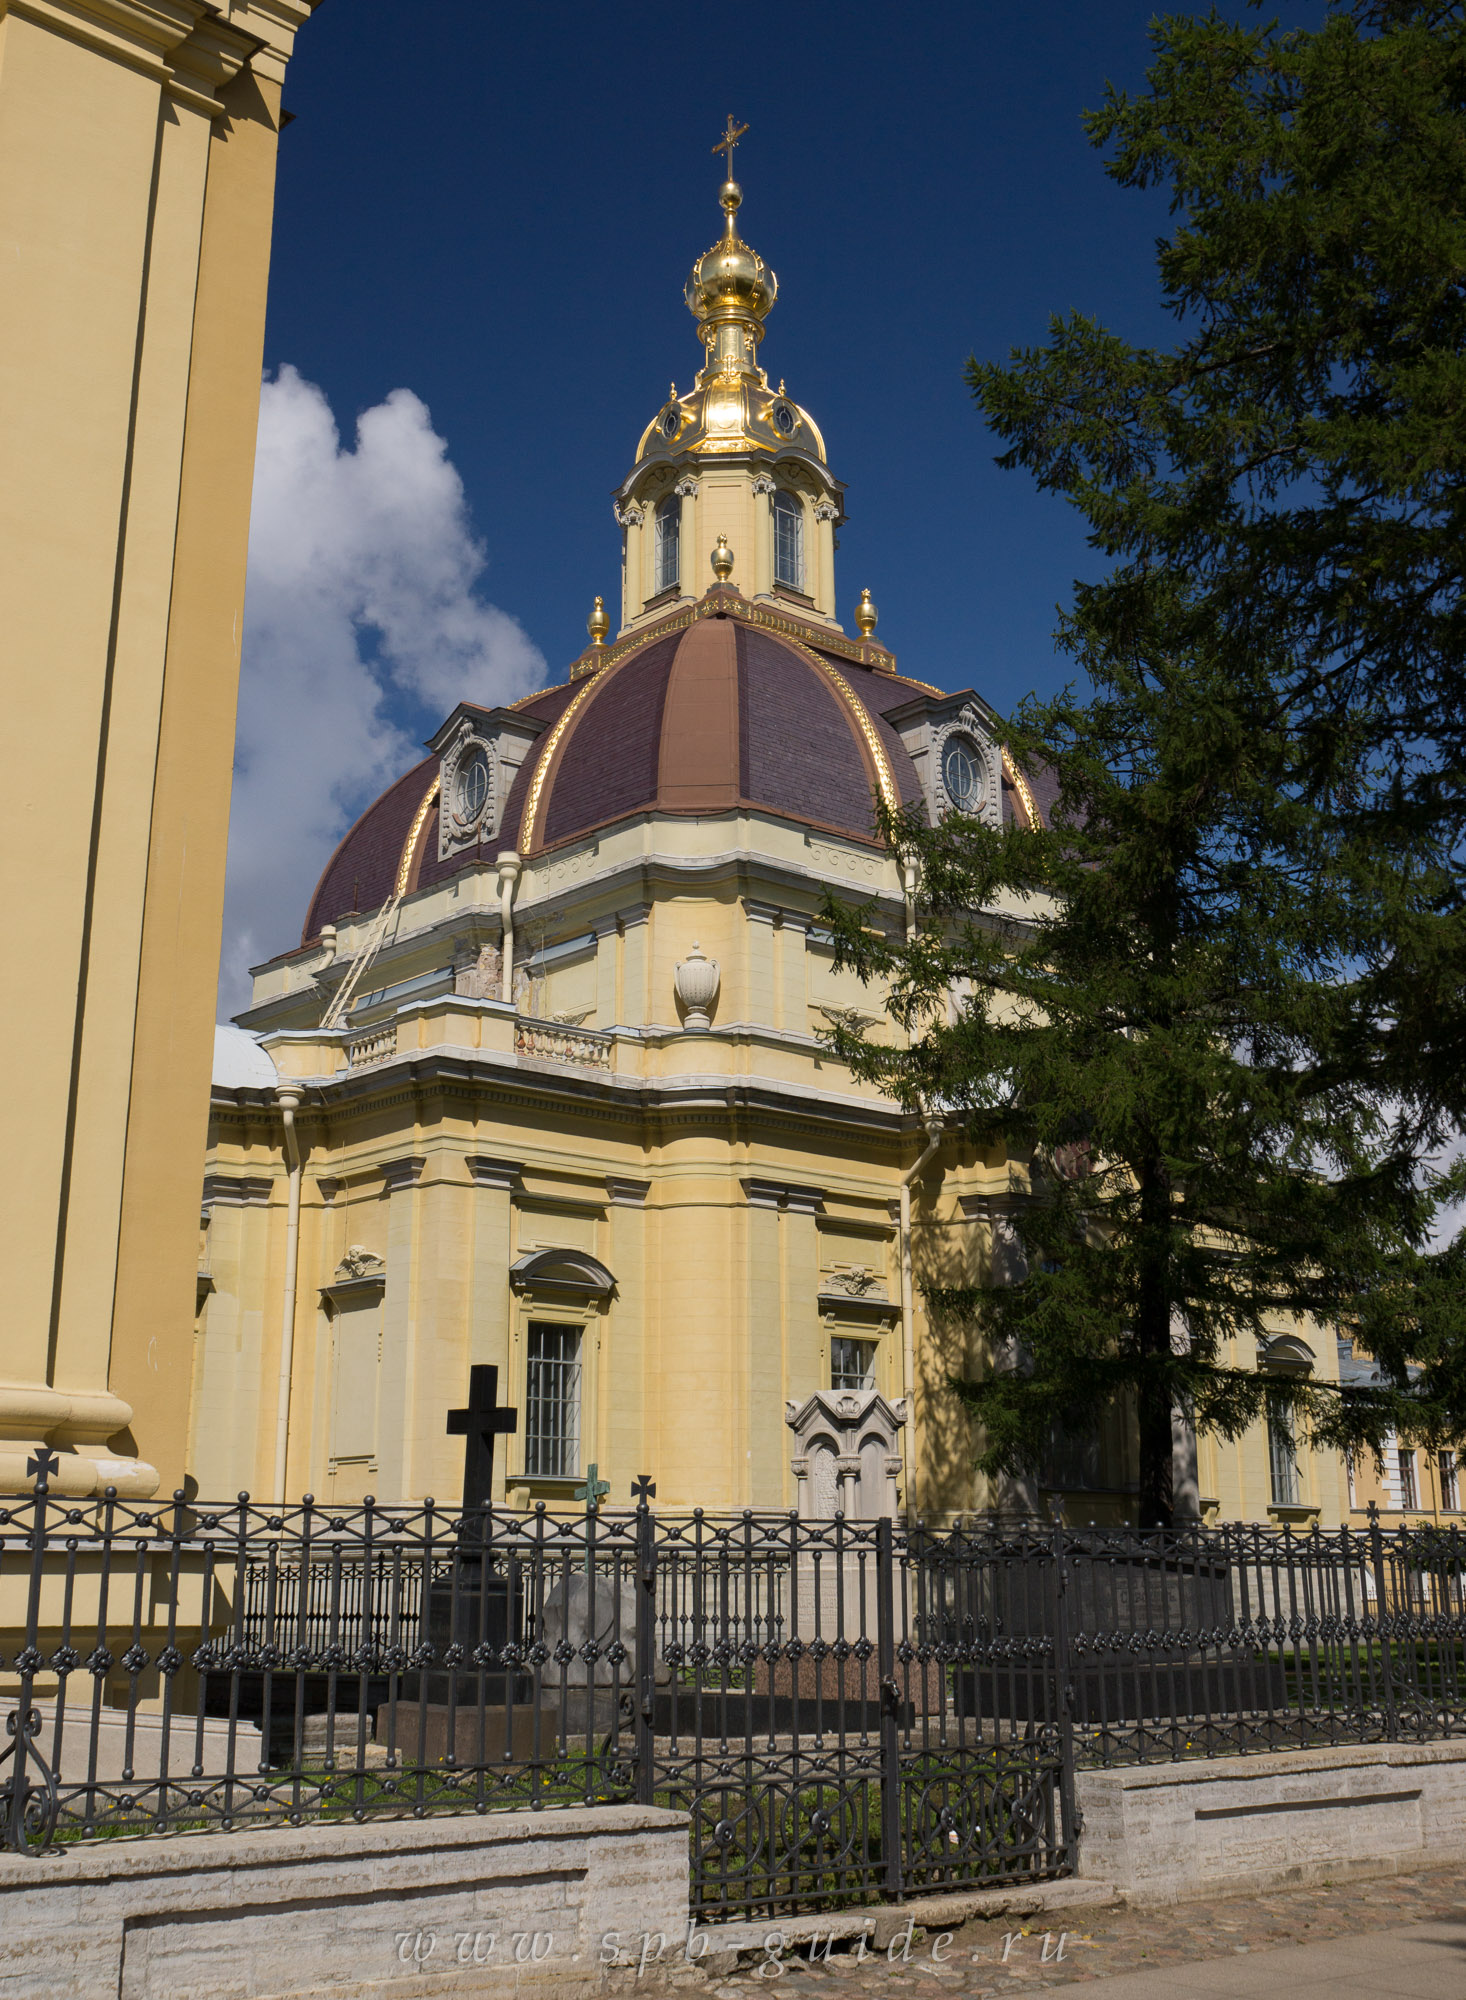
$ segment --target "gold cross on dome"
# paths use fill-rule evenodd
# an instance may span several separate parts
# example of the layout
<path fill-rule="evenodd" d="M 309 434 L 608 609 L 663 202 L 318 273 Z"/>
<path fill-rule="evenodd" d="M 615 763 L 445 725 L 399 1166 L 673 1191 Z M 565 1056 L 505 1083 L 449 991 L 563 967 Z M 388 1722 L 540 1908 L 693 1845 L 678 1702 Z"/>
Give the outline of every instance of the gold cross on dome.
<path fill-rule="evenodd" d="M 736 145 L 749 128 L 747 124 L 737 125 L 732 115 L 729 113 L 724 135 L 711 150 L 715 153 L 724 152 L 726 156 L 726 178 L 730 181 L 733 177 L 733 153 Z"/>

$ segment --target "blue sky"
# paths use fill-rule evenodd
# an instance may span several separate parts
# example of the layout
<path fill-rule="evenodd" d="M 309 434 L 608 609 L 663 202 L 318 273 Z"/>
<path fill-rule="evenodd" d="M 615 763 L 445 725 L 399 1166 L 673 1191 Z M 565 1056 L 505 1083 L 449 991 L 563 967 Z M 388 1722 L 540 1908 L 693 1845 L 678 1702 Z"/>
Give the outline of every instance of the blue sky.
<path fill-rule="evenodd" d="M 1137 340 L 1168 340 L 1153 273 L 1165 202 L 1117 190 L 1079 123 L 1110 79 L 1133 89 L 1144 78 L 1150 8 L 1125 0 L 910 6 L 494 6 L 471 0 L 327 0 L 300 34 L 286 87 L 266 349 L 267 386 L 246 634 L 223 993 L 241 1005 L 243 963 L 292 944 L 315 874 L 349 819 L 398 771 L 459 694 L 507 696 L 561 674 L 582 647 L 593 594 L 618 602 L 618 543 L 609 498 L 671 379 L 688 388 L 701 353 L 681 292 L 688 266 L 718 233 L 716 137 L 730 111 L 751 127 L 737 157 L 744 233 L 776 269 L 781 287 L 761 357 L 820 422 L 850 512 L 837 563 L 842 618 L 868 583 L 903 668 L 943 687 L 974 685 L 1002 711 L 1067 677 L 1051 643 L 1056 606 L 1096 564 L 1066 507 L 1000 470 L 962 378 L 964 360 L 1043 340 L 1049 314 L 1080 308 Z"/>
<path fill-rule="evenodd" d="M 842 616 L 867 582 L 882 608 L 882 633 L 919 676 L 954 686 L 975 680 L 1000 707 L 1052 677 L 1053 608 L 1088 557 L 1062 505 L 1036 497 L 1021 474 L 1001 474 L 962 380 L 963 361 L 1042 339 L 1049 313 L 1078 307 L 1139 337 L 1166 337 L 1155 302 L 1153 244 L 1163 205 L 1114 189 L 1079 125 L 1108 78 L 1134 86 L 1143 73 L 1150 8 L 1123 0 L 891 7 L 492 6 L 469 0 L 327 0 L 300 37 L 288 82 L 266 354 L 321 384 L 342 422 L 403 384 L 424 399 L 460 473 L 490 560 L 483 585 L 559 666 L 580 651 L 592 593 L 615 594 L 618 550 L 609 497 L 672 376 L 686 389 L 701 355 L 680 291 L 690 263 L 718 232 L 716 137 L 729 110 L 751 126 L 738 154 L 745 232 L 781 278 L 761 358 L 814 413 L 850 495 L 840 554 Z"/>

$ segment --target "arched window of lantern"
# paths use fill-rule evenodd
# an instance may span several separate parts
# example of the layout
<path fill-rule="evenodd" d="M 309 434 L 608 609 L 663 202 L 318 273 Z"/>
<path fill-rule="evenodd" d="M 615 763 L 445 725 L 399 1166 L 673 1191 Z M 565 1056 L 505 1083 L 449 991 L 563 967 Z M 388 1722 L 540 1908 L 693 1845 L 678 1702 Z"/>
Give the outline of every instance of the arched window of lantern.
<path fill-rule="evenodd" d="M 774 542 L 774 573 L 776 583 L 800 591 L 804 590 L 804 515 L 800 500 L 791 492 L 781 489 L 775 493 L 773 504 Z"/>
<path fill-rule="evenodd" d="M 679 548 L 681 501 L 674 493 L 663 499 L 655 512 L 654 594 L 676 587 L 680 580 Z"/>

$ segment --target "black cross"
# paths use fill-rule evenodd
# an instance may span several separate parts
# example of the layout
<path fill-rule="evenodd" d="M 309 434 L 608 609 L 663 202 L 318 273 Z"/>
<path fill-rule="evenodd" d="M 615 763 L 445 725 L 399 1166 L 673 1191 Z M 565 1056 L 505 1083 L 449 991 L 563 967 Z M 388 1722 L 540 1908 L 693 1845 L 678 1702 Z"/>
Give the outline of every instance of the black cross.
<path fill-rule="evenodd" d="M 50 1475 L 60 1468 L 60 1457 L 48 1447 L 44 1446 L 27 1461 L 27 1473 L 37 1485 L 48 1484 Z"/>
<path fill-rule="evenodd" d="M 512 1434 L 517 1430 L 518 1410 L 497 1406 L 497 1365 L 478 1364 L 471 1366 L 467 1407 L 448 1411 L 447 1434 L 467 1436 L 462 1503 L 465 1512 L 491 1503 L 495 1436 Z"/>
<path fill-rule="evenodd" d="M 646 1507 L 651 1498 L 655 1497 L 657 1488 L 648 1475 L 642 1474 L 631 1485 L 631 1496 L 637 1503 L 639 1507 Z"/>

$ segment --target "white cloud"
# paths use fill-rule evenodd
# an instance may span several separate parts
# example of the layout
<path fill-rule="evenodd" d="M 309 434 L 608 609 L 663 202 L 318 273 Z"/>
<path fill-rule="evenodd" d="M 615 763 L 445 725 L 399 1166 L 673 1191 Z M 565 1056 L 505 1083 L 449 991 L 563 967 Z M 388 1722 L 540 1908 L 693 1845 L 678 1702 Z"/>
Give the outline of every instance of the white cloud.
<path fill-rule="evenodd" d="M 486 555 L 470 529 L 462 483 L 421 399 L 401 388 L 359 417 L 354 449 L 345 449 L 323 392 L 288 366 L 263 383 L 254 486 L 220 986 L 221 1014 L 234 1012 L 249 1002 L 248 966 L 295 943 L 314 883 L 338 838 L 358 811 L 424 753 L 393 713 L 424 706 L 436 720 L 462 698 L 500 704 L 542 683 L 545 662 L 517 622 L 475 593 Z"/>

